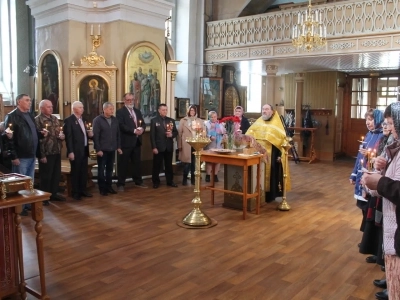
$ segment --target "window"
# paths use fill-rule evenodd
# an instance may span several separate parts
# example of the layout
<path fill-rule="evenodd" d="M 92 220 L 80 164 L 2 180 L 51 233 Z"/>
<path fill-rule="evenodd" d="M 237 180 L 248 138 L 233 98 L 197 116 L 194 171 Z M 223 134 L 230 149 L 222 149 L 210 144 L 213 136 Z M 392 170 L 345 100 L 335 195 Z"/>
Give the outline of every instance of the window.
<path fill-rule="evenodd" d="M 388 77 L 373 77 L 353 78 L 352 81 L 351 110 L 351 118 L 363 119 L 368 109 L 372 108 L 376 108 L 382 111 L 384 111 L 387 106 L 398 100 L 398 96 L 400 76 L 392 76 Z"/>
<path fill-rule="evenodd" d="M 354 78 L 352 81 L 352 86 L 351 109 L 351 118 L 364 118 L 365 114 L 371 106 L 371 96 L 372 92 L 371 87 L 371 78 Z"/>
<path fill-rule="evenodd" d="M 0 91 L 6 104 L 11 102 L 14 95 L 14 91 L 17 90 L 16 81 L 17 83 L 15 68 L 16 70 L 16 59 L 12 54 L 17 52 L 12 50 L 16 50 L 16 24 L 15 1 L 0 1 Z"/>
<path fill-rule="evenodd" d="M 381 78 L 378 78 L 377 98 L 377 102 L 376 107 L 377 108 L 383 111 L 384 111 L 387 106 L 392 103 L 396 101 L 397 101 L 397 95 L 398 77 L 385 77 Z"/>

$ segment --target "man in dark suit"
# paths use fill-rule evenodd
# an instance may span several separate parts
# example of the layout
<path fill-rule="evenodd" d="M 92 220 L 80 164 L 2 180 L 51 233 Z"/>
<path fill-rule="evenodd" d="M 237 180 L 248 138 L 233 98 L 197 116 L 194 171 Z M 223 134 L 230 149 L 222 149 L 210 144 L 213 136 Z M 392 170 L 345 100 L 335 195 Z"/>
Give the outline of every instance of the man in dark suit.
<path fill-rule="evenodd" d="M 64 120 L 63 132 L 64 131 L 67 149 L 67 156 L 70 161 L 71 169 L 72 195 L 73 199 L 77 200 L 81 200 L 81 197 L 93 197 L 90 193 L 86 192 L 86 188 L 88 169 L 88 157 L 89 155 L 88 138 L 93 137 L 93 133 L 92 128 L 86 128 L 84 119 L 82 121 L 82 115 L 84 110 L 82 102 L 76 100 L 72 105 L 73 114 L 72 114 Z"/>
<path fill-rule="evenodd" d="M 118 191 L 123 193 L 129 167 L 130 165 L 132 172 L 132 178 L 136 186 L 144 188 L 148 188 L 143 183 L 141 172 L 141 156 L 142 134 L 144 133 L 146 126 L 140 111 L 134 107 L 135 96 L 131 93 L 128 93 L 123 96 L 124 106 L 116 111 L 116 116 L 119 122 L 119 125 L 121 137 L 121 147 L 122 153 L 118 157 L 118 180 L 117 185 Z"/>
<path fill-rule="evenodd" d="M 159 176 L 160 170 L 164 162 L 167 185 L 173 187 L 178 187 L 173 181 L 172 159 L 174 147 L 173 146 L 173 139 L 177 137 L 178 133 L 175 124 L 175 120 L 166 116 L 168 111 L 166 104 L 160 104 L 158 107 L 158 115 L 151 120 L 150 131 L 151 144 L 153 153 L 153 165 L 152 174 L 153 188 L 158 188 L 160 184 L 160 180 Z"/>

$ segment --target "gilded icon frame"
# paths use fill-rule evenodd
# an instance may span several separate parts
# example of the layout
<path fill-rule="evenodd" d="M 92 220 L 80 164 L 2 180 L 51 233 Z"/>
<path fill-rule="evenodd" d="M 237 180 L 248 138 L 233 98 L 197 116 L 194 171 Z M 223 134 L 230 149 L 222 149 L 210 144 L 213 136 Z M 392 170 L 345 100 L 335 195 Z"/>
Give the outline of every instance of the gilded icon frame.
<path fill-rule="evenodd" d="M 221 115 L 223 103 L 223 78 L 215 77 L 200 77 L 200 95 L 199 99 L 200 105 L 200 109 L 199 116 L 202 118 L 208 119 L 207 112 L 212 111 L 216 111 L 220 119 Z"/>
<path fill-rule="evenodd" d="M 158 104 L 166 102 L 166 64 L 164 56 L 162 52 L 155 44 L 148 42 L 141 42 L 131 46 L 126 53 L 125 62 L 125 87 L 124 92 L 127 93 L 129 92 L 133 94 L 135 98 L 135 107 L 141 110 L 145 123 L 149 124 L 152 117 L 156 116 Z"/>
<path fill-rule="evenodd" d="M 51 101 L 53 105 L 53 115 L 59 115 L 59 119 L 63 119 L 63 95 L 62 64 L 60 55 L 54 50 L 47 49 L 41 54 L 38 62 L 37 71 L 37 85 L 35 99 L 35 111 L 39 111 L 39 105 L 40 101 L 46 99 Z"/>

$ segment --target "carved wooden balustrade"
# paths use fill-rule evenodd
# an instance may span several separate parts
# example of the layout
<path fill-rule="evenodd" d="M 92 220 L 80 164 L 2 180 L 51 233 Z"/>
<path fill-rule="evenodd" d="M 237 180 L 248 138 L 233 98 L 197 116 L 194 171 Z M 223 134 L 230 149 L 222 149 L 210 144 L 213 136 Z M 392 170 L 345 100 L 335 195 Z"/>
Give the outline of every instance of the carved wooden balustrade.
<path fill-rule="evenodd" d="M 291 34 L 293 25 L 297 23 L 298 11 L 304 11 L 304 8 L 285 6 L 289 8 L 276 12 L 217 21 L 207 22 L 207 40 L 206 59 L 207 63 L 278 57 L 352 53 L 400 50 L 400 0 L 352 0 L 348 1 L 313 5 L 313 10 L 317 9 L 322 11 L 323 20 L 326 25 L 328 42 L 326 46 L 311 52 L 305 52 L 291 45 Z"/>

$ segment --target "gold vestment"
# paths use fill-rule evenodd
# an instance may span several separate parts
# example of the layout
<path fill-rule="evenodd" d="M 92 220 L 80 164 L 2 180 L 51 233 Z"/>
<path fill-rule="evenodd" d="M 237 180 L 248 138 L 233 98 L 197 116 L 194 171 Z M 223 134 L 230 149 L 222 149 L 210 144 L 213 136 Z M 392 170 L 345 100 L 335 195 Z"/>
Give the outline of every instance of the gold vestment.
<path fill-rule="evenodd" d="M 264 185 L 265 192 L 270 192 L 271 161 L 272 146 L 273 144 L 281 153 L 281 161 L 284 174 L 286 169 L 286 191 L 290 191 L 291 187 L 289 169 L 286 165 L 288 161 L 285 156 L 285 149 L 281 146 L 285 141 L 286 137 L 286 133 L 279 115 L 276 111 L 274 113 L 271 119 L 265 122 L 261 117 L 254 122 L 250 127 L 246 133 L 246 135 L 249 135 L 255 138 L 260 145 L 265 148 L 268 154 L 269 159 L 268 163 L 265 163 L 265 187 Z M 282 190 L 285 183 L 281 182 Z M 273 175 L 278 176 L 278 173 Z"/>

